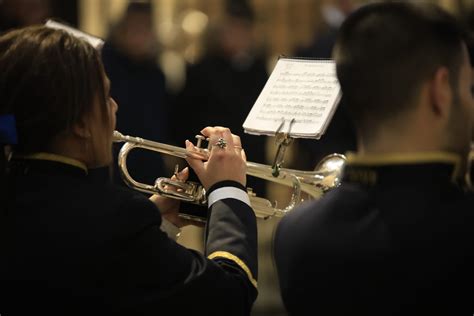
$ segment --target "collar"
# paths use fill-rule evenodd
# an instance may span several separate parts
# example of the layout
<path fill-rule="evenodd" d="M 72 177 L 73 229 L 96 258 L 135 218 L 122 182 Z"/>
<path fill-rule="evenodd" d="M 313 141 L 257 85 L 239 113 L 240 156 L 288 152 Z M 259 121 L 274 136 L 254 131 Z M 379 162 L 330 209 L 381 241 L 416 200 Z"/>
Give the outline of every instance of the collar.
<path fill-rule="evenodd" d="M 347 160 L 346 167 L 344 171 L 344 180 L 350 182 L 356 182 L 371 186 L 382 182 L 387 183 L 401 181 L 408 181 L 415 182 L 445 180 L 457 183 L 462 179 L 461 168 L 461 157 L 455 154 L 447 152 L 427 152 L 405 153 L 369 154 L 358 154 L 351 152 L 346 154 Z"/>
<path fill-rule="evenodd" d="M 22 159 L 39 160 L 43 160 L 48 161 L 57 162 L 71 166 L 81 169 L 85 172 L 86 176 L 88 174 L 88 170 L 87 166 L 83 163 L 75 159 L 68 157 L 51 153 L 41 152 L 37 152 L 39 153 L 35 153 L 27 155 L 21 155 L 15 154 L 14 157 L 17 158 Z"/>

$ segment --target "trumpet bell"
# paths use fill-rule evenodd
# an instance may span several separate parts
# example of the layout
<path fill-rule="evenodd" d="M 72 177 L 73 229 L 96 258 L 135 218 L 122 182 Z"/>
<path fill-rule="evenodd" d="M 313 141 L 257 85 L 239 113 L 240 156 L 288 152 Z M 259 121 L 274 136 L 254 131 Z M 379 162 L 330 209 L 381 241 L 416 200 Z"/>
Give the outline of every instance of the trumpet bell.
<path fill-rule="evenodd" d="M 323 179 L 321 179 L 320 185 L 324 193 L 335 187 L 339 186 L 342 180 L 344 167 L 346 162 L 346 157 L 341 154 L 334 153 L 324 157 L 316 166 L 314 170 L 315 171 L 320 174 L 324 174 L 325 175 Z"/>

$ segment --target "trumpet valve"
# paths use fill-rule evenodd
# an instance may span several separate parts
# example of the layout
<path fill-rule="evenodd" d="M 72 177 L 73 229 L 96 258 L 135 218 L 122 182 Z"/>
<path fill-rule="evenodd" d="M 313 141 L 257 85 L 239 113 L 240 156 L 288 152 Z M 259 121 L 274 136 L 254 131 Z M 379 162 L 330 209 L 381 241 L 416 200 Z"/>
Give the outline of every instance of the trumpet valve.
<path fill-rule="evenodd" d="M 202 148 L 202 141 L 207 139 L 206 138 L 206 137 L 202 135 L 196 135 L 195 137 L 197 140 L 197 142 L 195 146 L 199 148 Z"/>

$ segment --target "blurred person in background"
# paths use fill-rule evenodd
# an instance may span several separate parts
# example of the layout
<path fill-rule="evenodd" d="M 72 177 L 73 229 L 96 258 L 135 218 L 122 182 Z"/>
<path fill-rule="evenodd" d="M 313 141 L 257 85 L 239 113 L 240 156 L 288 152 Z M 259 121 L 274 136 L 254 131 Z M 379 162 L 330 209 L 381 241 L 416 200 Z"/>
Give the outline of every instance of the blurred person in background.
<path fill-rule="evenodd" d="M 25 26 L 41 24 L 52 14 L 52 6 L 50 0 L 2 0 L 0 3 L 0 33 L 11 29 Z"/>
<path fill-rule="evenodd" d="M 161 142 L 167 140 L 168 124 L 166 99 L 165 76 L 157 64 L 158 44 L 153 27 L 153 18 L 150 2 L 130 2 L 123 16 L 112 29 L 102 51 L 102 58 L 106 72 L 112 82 L 111 95 L 121 105 L 117 115 L 117 130 L 124 134 Z M 138 181 L 152 184 L 157 177 L 165 175 L 164 166 L 161 155 L 141 149 L 136 149 L 131 152 L 128 159 L 128 165 L 131 176 Z M 117 163 L 115 163 L 114 177 L 117 184 L 123 184 L 117 169 Z M 122 144 L 115 144 L 115 159 Z"/>
<path fill-rule="evenodd" d="M 297 51 L 297 54 L 303 56 L 321 58 L 331 58 L 332 51 L 337 35 L 338 29 L 345 19 L 355 8 L 354 0 L 324 0 L 321 6 L 321 13 L 323 22 L 319 30 L 315 32 L 314 37 L 310 44 L 304 47 L 300 47 Z"/>
<path fill-rule="evenodd" d="M 187 70 L 185 86 L 175 99 L 172 117 L 180 128 L 175 134 L 174 143 L 181 143 L 183 139 L 193 137 L 203 124 L 212 124 L 228 126 L 235 133 L 240 135 L 247 148 L 248 161 L 265 162 L 265 143 L 266 137 L 244 134 L 242 125 L 266 82 L 268 76 L 264 57 L 255 45 L 254 36 L 254 26 L 255 16 L 249 2 L 240 0 L 226 1 L 226 9 L 224 21 L 210 31 L 208 39 L 208 50 L 204 57 L 195 64 L 189 66 Z M 259 179 L 249 178 L 248 184 L 260 195 L 265 194 L 265 182 Z"/>
<path fill-rule="evenodd" d="M 298 168 L 307 170 L 314 168 L 319 161 L 325 156 L 334 153 L 344 153 L 348 151 L 356 149 L 356 134 L 355 129 L 347 111 L 345 103 L 348 102 L 343 96 L 336 111 L 324 135 L 319 140 L 299 139 L 297 143 L 299 148 L 304 148 L 304 150 L 298 150 L 299 154 L 294 163 L 298 165 Z M 330 59 L 332 51 L 337 35 L 339 27 L 345 19 L 355 8 L 355 0 L 326 0 L 321 7 L 321 12 L 324 23 L 322 27 L 322 31 L 316 32 L 313 40 L 310 45 L 297 49 L 296 56 L 301 57 L 324 59 Z"/>

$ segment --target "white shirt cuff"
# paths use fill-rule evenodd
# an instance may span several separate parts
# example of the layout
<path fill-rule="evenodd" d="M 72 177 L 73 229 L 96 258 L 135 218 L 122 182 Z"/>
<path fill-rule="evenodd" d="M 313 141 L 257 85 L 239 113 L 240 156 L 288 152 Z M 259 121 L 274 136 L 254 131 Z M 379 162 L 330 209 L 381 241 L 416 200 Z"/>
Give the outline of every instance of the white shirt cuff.
<path fill-rule="evenodd" d="M 223 199 L 227 199 L 230 198 L 239 200 L 248 205 L 251 207 L 250 200 L 248 195 L 247 192 L 239 188 L 228 186 L 230 187 L 222 187 L 212 191 L 209 195 L 208 198 L 208 207 L 210 207 L 216 202 Z"/>

